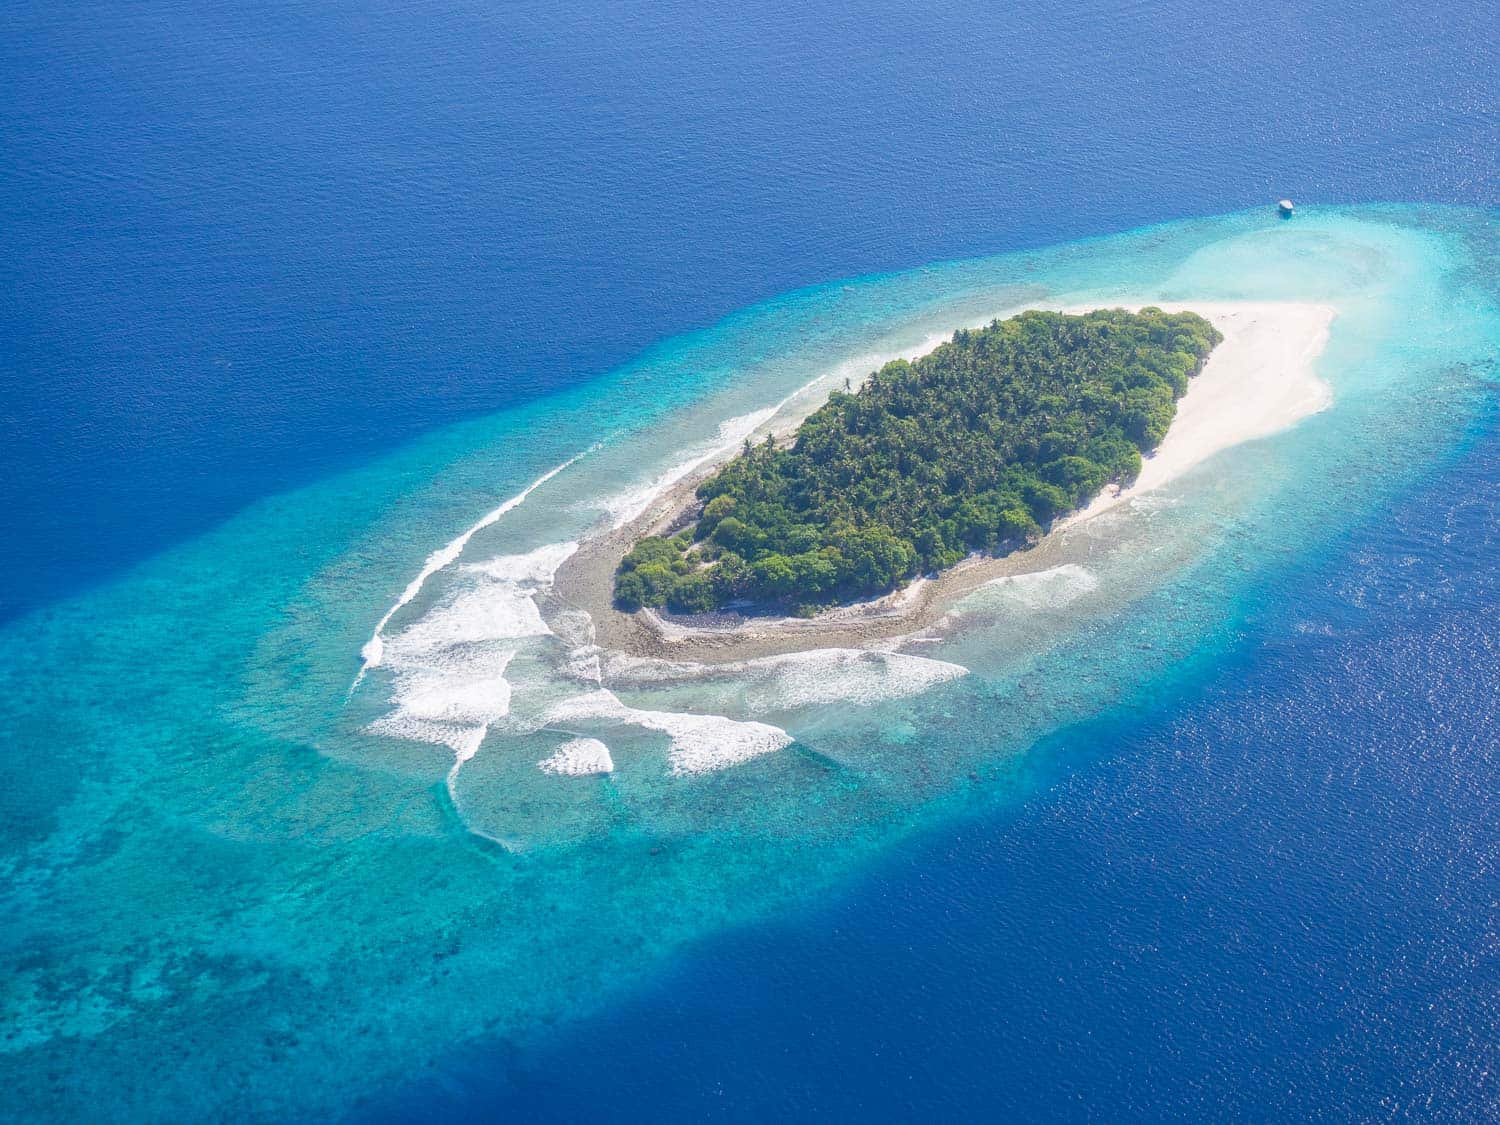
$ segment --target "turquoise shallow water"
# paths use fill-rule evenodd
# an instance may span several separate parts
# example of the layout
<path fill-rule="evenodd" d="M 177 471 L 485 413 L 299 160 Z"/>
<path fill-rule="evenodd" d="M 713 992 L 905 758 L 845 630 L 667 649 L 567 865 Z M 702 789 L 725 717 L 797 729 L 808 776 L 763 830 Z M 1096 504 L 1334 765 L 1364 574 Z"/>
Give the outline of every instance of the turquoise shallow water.
<path fill-rule="evenodd" d="M 18 621 L 0 634 L 6 786 L 4 1035 L 0 1068 L 22 1112 L 82 1115 L 104 1096 L 139 1114 L 323 1115 L 387 1088 L 476 1038 L 526 1038 L 621 994 L 686 941 L 808 901 L 922 827 L 964 811 L 1019 802 L 1067 765 L 1026 751 L 1050 732 L 1153 692 L 1234 647 L 1238 623 L 1266 590 L 1444 465 L 1487 398 L 1500 344 L 1493 212 L 1383 207 L 1308 211 L 1286 224 L 1260 212 L 1171 224 L 1031 253 L 939 265 L 796 292 L 656 349 L 586 388 L 437 434 L 366 469 L 260 503 L 211 534 L 150 561 L 107 587 Z M 913 691 L 911 666 L 837 667 L 836 695 L 812 691 L 830 665 L 669 681 L 608 669 L 618 696 L 635 708 L 775 724 L 795 742 L 717 773 L 674 775 L 664 733 L 634 724 L 608 731 L 617 769 L 611 778 L 559 778 L 536 769 L 561 736 L 510 724 L 574 691 L 567 637 L 518 634 L 493 614 L 519 603 L 478 566 L 584 534 L 639 488 L 716 443 L 723 419 L 751 417 L 820 377 L 831 380 L 961 325 L 1035 301 L 1316 299 L 1340 310 L 1318 372 L 1333 386 L 1334 407 L 1276 438 L 1233 449 L 1131 513 L 1077 536 L 1066 566 L 1041 583 L 976 597 L 919 655 L 968 670 Z M 556 465 L 587 453 L 486 529 L 391 620 L 390 636 L 449 629 L 416 660 L 383 662 L 350 693 L 370 631 L 432 552 Z M 505 689 L 513 698 L 450 786 L 453 747 L 378 729 L 406 673 L 438 724 Z M 473 662 L 503 648 L 509 664 Z"/>

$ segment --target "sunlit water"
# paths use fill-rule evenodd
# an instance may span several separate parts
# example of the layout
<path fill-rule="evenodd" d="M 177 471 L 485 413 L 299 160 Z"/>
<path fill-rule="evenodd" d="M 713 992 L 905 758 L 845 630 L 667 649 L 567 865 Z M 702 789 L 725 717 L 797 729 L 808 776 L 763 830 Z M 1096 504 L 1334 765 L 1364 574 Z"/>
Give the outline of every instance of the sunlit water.
<path fill-rule="evenodd" d="M 1057 776 L 1039 741 L 1127 701 L 1162 693 L 1233 651 L 1245 608 L 1322 563 L 1344 538 L 1445 470 L 1485 416 L 1499 347 L 1493 214 L 1457 209 L 1309 209 L 1287 224 L 1262 211 L 1172 224 L 1038 252 L 959 262 L 796 292 L 654 349 L 635 363 L 585 387 L 435 434 L 367 468 L 259 503 L 213 533 L 161 555 L 108 586 L 17 621 L 0 638 L 8 787 L 1 1073 L 16 1107 L 84 1116 L 101 1097 L 136 1114 L 322 1115 L 382 1094 L 484 1042 L 532 1043 L 541 1030 L 616 1001 L 690 941 L 817 901 L 919 831 L 964 816 L 1016 808 Z M 890 654 L 817 653 L 709 672 L 623 660 L 590 649 L 585 620 L 540 611 L 552 570 L 580 538 L 621 519 L 684 466 L 738 440 L 774 408 L 964 325 L 1033 304 L 1196 299 L 1318 300 L 1339 310 L 1317 372 L 1333 387 L 1333 406 L 1274 438 L 1234 448 L 1160 492 L 1072 531 L 1046 573 L 985 587 L 921 637 Z M 605 746 L 614 772 L 582 776 L 542 766 L 583 738 Z"/>

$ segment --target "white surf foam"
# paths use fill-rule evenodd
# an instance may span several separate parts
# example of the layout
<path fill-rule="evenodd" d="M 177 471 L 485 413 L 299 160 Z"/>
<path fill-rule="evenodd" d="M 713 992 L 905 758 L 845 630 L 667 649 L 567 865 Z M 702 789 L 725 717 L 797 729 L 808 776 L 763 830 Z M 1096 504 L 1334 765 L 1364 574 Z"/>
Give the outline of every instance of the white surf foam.
<path fill-rule="evenodd" d="M 917 694 L 935 685 L 969 674 L 963 665 L 903 653 L 842 648 L 829 648 L 760 658 L 720 665 L 655 660 L 616 653 L 608 654 L 604 678 L 616 683 L 653 684 L 721 681 L 743 693 L 744 703 L 757 710 L 785 710 L 836 703 L 866 705 Z"/>
<path fill-rule="evenodd" d="M 511 688 L 504 674 L 514 654 L 506 650 L 485 649 L 457 659 L 402 669 L 397 675 L 392 699 L 401 713 L 410 718 L 422 721 L 480 724 L 489 724 L 509 713 Z"/>
<path fill-rule="evenodd" d="M 455 809 L 460 808 L 456 785 L 462 767 L 476 755 L 488 734 L 491 723 L 509 713 L 511 690 L 502 675 L 511 653 L 490 654 L 494 668 L 493 674 L 478 673 L 454 676 L 446 672 L 403 672 L 398 675 L 395 695 L 396 709 L 364 727 L 367 732 L 388 737 L 443 746 L 452 751 L 454 759 L 445 777 L 445 786 Z"/>
<path fill-rule="evenodd" d="M 353 684 L 357 686 L 369 669 L 379 665 L 384 657 L 384 630 L 396 613 L 416 597 L 429 578 L 455 561 L 475 534 L 494 523 L 524 502 L 537 489 L 572 465 L 592 450 L 585 450 L 544 473 L 524 489 L 492 510 L 450 542 L 430 554 L 419 572 L 408 584 L 396 601 L 379 620 L 370 638 L 361 649 L 363 663 Z"/>
<path fill-rule="evenodd" d="M 596 738 L 580 737 L 565 742 L 548 758 L 538 763 L 538 767 L 544 772 L 564 776 L 591 776 L 613 772 L 614 764 L 607 745 Z"/>
<path fill-rule="evenodd" d="M 494 722 L 510 714 L 512 687 L 505 672 L 525 640 L 550 633 L 537 608 L 535 595 L 549 586 L 559 565 L 577 549 L 576 543 L 548 544 L 527 553 L 500 557 L 462 568 L 459 578 L 467 584 L 384 643 L 383 662 L 391 670 L 391 712 L 366 726 L 369 733 L 447 746 L 456 756 L 448 778 L 450 791 L 463 764 L 473 756 Z"/>
<path fill-rule="evenodd" d="M 1097 588 L 1100 580 L 1094 574 L 1078 564 L 1069 563 L 1045 570 L 993 579 L 980 588 L 988 594 L 1001 596 L 1030 608 L 1053 609 L 1062 607 Z"/>
<path fill-rule="evenodd" d="M 388 737 L 445 746 L 455 753 L 455 769 L 475 754 L 487 733 L 487 728 L 429 721 L 414 718 L 399 712 L 394 712 L 368 724 L 365 728 L 367 732 Z"/>
<path fill-rule="evenodd" d="M 603 687 L 603 666 L 602 657 L 604 650 L 594 645 L 587 645 L 569 650 L 562 669 L 570 678 L 589 683 L 599 687 Z"/>
<path fill-rule="evenodd" d="M 778 405 L 728 419 L 720 424 L 715 436 L 704 446 L 696 447 L 686 459 L 674 465 L 648 483 L 605 498 L 602 503 L 613 528 L 622 527 L 642 515 L 657 498 L 692 472 L 713 458 L 735 449 L 760 426 L 774 416 L 780 408 Z"/>
<path fill-rule="evenodd" d="M 579 546 L 575 542 L 548 544 L 526 554 L 506 556 L 463 568 L 463 576 L 473 576 L 468 584 L 401 632 L 385 640 L 383 658 L 387 663 L 407 662 L 467 644 L 549 635 L 551 631 L 542 619 L 534 595 L 549 586 L 557 569 Z"/>
<path fill-rule="evenodd" d="M 565 541 L 544 545 L 524 554 L 506 555 L 466 565 L 463 570 L 498 580 L 522 584 L 541 585 L 550 584 L 559 568 L 578 548 L 578 542 Z"/>
<path fill-rule="evenodd" d="M 669 739 L 669 764 L 674 775 L 687 775 L 721 770 L 789 745 L 793 741 L 785 731 L 765 723 L 735 720 L 719 715 L 705 715 L 637 709 L 626 705 L 606 688 L 563 699 L 543 714 L 543 725 L 558 725 L 590 722 L 614 726 L 625 725 L 636 726 L 666 734 Z"/>
<path fill-rule="evenodd" d="M 758 691 L 747 693 L 747 699 L 758 708 L 798 708 L 842 702 L 867 706 L 883 701 L 918 694 L 936 685 L 967 675 L 969 670 L 959 664 L 906 654 L 845 649 L 826 649 L 765 658 L 747 662 L 747 670 L 762 677 Z"/>

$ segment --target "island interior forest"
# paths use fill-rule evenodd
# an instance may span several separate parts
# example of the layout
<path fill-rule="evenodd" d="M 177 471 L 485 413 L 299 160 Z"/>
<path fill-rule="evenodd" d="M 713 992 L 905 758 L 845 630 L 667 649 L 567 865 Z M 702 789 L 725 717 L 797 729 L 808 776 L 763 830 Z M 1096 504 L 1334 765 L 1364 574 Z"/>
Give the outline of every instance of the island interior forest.
<path fill-rule="evenodd" d="M 787 439 L 750 444 L 698 486 L 694 518 L 675 535 L 643 537 L 623 559 L 615 575 L 615 603 L 625 611 L 658 606 L 683 615 L 751 607 L 809 614 L 834 603 L 888 593 L 919 575 L 948 568 L 972 552 L 1003 553 L 1032 544 L 1056 518 L 1085 505 L 1107 485 L 1133 481 L 1146 454 L 1162 441 L 1191 378 L 1199 372 L 1222 335 L 1200 315 L 1147 308 L 1136 313 L 1114 308 L 1075 315 L 1032 310 L 976 330 L 965 330 L 916 361 L 894 360 L 871 374 L 857 390 L 838 390 Z"/>

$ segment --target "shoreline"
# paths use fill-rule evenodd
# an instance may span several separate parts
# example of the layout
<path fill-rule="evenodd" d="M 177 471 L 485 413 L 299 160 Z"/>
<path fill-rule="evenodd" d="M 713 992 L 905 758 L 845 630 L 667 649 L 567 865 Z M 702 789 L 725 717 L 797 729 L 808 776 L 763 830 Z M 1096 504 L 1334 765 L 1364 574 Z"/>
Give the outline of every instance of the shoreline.
<path fill-rule="evenodd" d="M 972 556 L 937 575 L 919 577 L 901 589 L 872 600 L 834 607 L 812 617 L 749 616 L 721 625 L 695 625 L 665 618 L 650 609 L 627 615 L 613 607 L 613 577 L 620 560 L 640 538 L 678 525 L 694 503 L 696 487 L 737 450 L 706 458 L 651 499 L 633 519 L 589 537 L 557 571 L 550 591 L 539 600 L 544 619 L 568 609 L 588 614 L 597 646 L 639 657 L 720 664 L 822 648 L 863 648 L 918 632 L 937 621 L 953 602 L 992 580 L 1045 570 L 1056 564 L 1065 533 L 1099 515 L 1165 485 L 1225 449 L 1284 430 L 1332 404 L 1331 390 L 1315 373 L 1314 364 L 1326 344 L 1336 309 L 1325 304 L 1282 302 L 1119 302 L 1106 304 L 1030 305 L 1074 314 L 1102 307 L 1158 307 L 1168 312 L 1195 311 L 1211 321 L 1225 336 L 1182 397 L 1168 433 L 1129 487 L 1108 486 L 1087 506 L 1056 520 L 1036 545 L 1000 557 Z M 826 397 L 826 390 L 810 405 L 764 430 L 779 437 L 792 432 Z"/>

